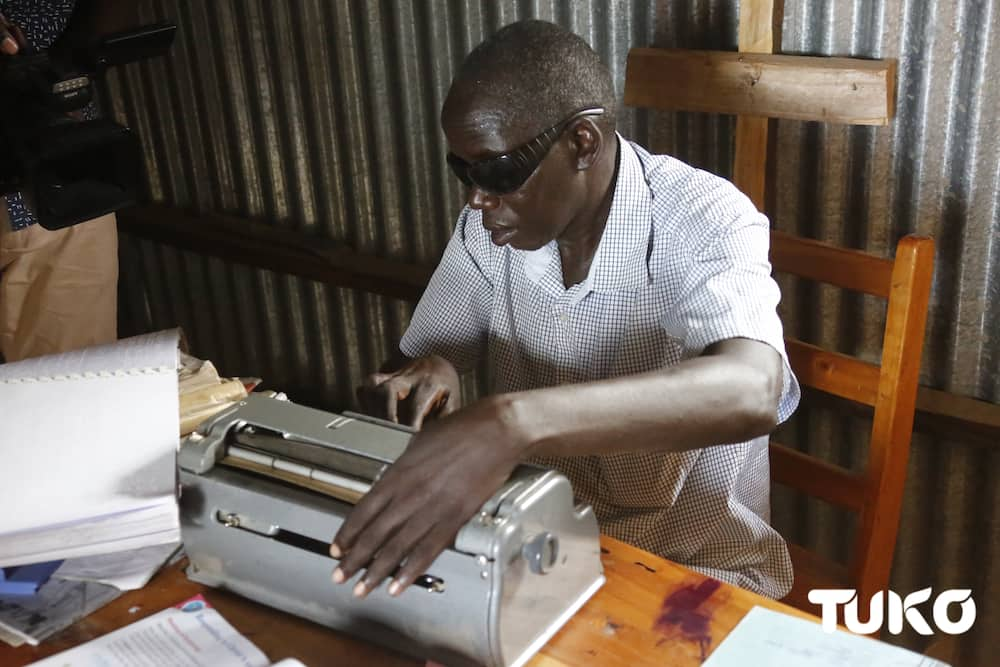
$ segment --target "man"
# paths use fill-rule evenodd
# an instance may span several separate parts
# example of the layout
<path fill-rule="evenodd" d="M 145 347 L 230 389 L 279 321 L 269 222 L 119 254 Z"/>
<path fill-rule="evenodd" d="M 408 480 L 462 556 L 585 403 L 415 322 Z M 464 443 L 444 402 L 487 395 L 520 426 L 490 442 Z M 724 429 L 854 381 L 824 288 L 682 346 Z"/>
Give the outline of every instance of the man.
<path fill-rule="evenodd" d="M 390 575 L 389 594 L 398 594 L 448 546 L 460 526 L 496 491 L 519 461 L 529 458 L 565 472 L 580 500 L 593 505 L 603 532 L 708 574 L 776 598 L 791 588 L 791 565 L 784 542 L 769 525 L 767 434 L 797 406 L 799 388 L 787 365 L 776 307 L 780 294 L 769 273 L 767 220 L 730 183 L 665 156 L 655 156 L 615 134 L 615 95 L 608 71 L 582 39 L 550 23 L 531 21 L 509 25 L 474 50 L 460 68 L 442 109 L 442 125 L 451 151 L 447 161 L 470 190 L 456 230 L 400 344 L 402 359 L 368 381 L 362 395 L 369 410 L 422 427 L 404 453 L 359 503 L 333 540 L 330 554 L 341 559 L 332 579 L 339 584 L 365 568 L 353 591 L 363 597 Z M 458 410 L 459 377 L 488 350 L 498 392 Z"/>
<path fill-rule="evenodd" d="M 114 341 L 117 337 L 117 284 L 118 276 L 116 217 L 112 214 L 52 232 L 41 227 L 19 193 L 0 198 L 0 362 L 9 362 Z M 124 0 L 0 0 L 0 58 L 16 57 L 24 50 L 82 46 L 95 37 L 134 25 L 136 16 L 135 3 Z"/>

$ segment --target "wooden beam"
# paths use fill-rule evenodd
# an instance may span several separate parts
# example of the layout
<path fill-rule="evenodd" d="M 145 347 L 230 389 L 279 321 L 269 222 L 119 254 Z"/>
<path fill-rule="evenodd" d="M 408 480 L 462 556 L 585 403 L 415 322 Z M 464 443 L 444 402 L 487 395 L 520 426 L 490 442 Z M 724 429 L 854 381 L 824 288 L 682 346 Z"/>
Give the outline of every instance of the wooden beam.
<path fill-rule="evenodd" d="M 769 126 L 772 120 L 764 117 L 740 115 L 736 120 L 734 165 L 733 163 L 733 182 L 753 203 L 758 210 L 766 211 L 766 186 Z"/>
<path fill-rule="evenodd" d="M 775 0 L 741 0 L 739 6 L 738 51 L 753 53 L 773 53 L 780 48 L 783 1 L 775 4 Z"/>
<path fill-rule="evenodd" d="M 776 272 L 787 272 L 812 281 L 836 284 L 846 289 L 888 298 L 893 265 L 891 260 L 874 256 L 811 239 L 806 239 L 778 231 L 771 231 L 770 260 Z"/>
<path fill-rule="evenodd" d="M 974 446 L 1000 449 L 1000 405 L 960 395 L 920 386 L 917 391 L 917 406 L 914 422 L 914 432 L 946 440 L 957 440 Z M 800 409 L 812 406 L 821 407 L 836 414 L 870 420 L 873 415 L 873 407 L 808 387 L 803 387 Z"/>
<path fill-rule="evenodd" d="M 766 210 L 766 183 L 768 160 L 768 146 L 769 130 L 772 120 L 766 117 L 739 115 L 736 121 L 733 183 L 747 195 L 760 211 Z M 774 53 L 776 45 L 780 49 L 782 2 L 776 7 L 774 0 L 742 0 L 740 4 L 738 51 L 746 53 Z"/>
<path fill-rule="evenodd" d="M 776 442 L 771 442 L 769 446 L 771 477 L 774 482 L 855 512 L 860 511 L 863 506 L 865 486 L 864 478 L 842 467 L 824 461 Z"/>
<path fill-rule="evenodd" d="M 356 288 L 390 297 L 413 301 L 419 299 L 433 271 L 432 267 L 405 263 L 357 253 L 352 249 L 323 238 L 278 227 L 259 221 L 215 214 L 196 214 L 161 206 L 148 206 L 123 210 L 118 213 L 119 226 L 125 233 L 223 259 L 319 281 L 340 287 Z"/>
<path fill-rule="evenodd" d="M 972 438 L 976 444 L 1000 448 L 1000 405 L 982 400 L 921 386 L 917 391 L 915 423 L 917 430 L 945 439 Z"/>
<path fill-rule="evenodd" d="M 625 94 L 625 105 L 677 111 L 694 111 L 866 125 L 886 125 L 894 113 L 895 61 L 670 49 L 633 48 L 628 54 Z"/>
<path fill-rule="evenodd" d="M 341 287 L 356 288 L 384 296 L 413 301 L 419 298 L 433 271 L 432 267 L 358 254 L 346 247 L 302 233 L 277 228 L 264 222 L 213 214 L 200 215 L 165 206 L 145 206 L 119 211 L 118 216 L 120 230 L 130 235 L 232 261 L 315 280 Z M 916 425 L 918 430 L 944 438 L 970 438 L 978 446 L 1000 447 L 1000 405 L 921 386 L 918 391 Z M 836 400 L 863 415 L 871 415 L 871 407 L 830 396 L 830 400 Z M 804 349 L 793 343 L 789 345 L 789 353 L 793 355 Z M 861 284 L 858 291 L 869 291 Z"/>
<path fill-rule="evenodd" d="M 878 397 L 877 388 L 880 377 L 879 367 L 851 356 L 828 351 L 793 338 L 786 338 L 785 343 L 789 362 L 800 382 L 844 399 L 867 405 L 874 406 Z"/>

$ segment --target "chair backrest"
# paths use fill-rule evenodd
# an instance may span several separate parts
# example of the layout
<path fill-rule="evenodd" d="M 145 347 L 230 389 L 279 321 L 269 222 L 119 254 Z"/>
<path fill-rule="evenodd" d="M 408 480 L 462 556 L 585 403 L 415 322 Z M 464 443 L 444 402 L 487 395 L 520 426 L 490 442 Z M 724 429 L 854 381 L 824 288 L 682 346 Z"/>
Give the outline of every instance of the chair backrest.
<path fill-rule="evenodd" d="M 907 466 L 933 261 L 933 240 L 908 236 L 899 241 L 894 261 L 773 231 L 771 258 L 774 270 L 888 299 L 888 308 L 881 361 L 878 365 L 794 340 L 786 341 L 790 362 L 801 384 L 874 408 L 868 460 L 862 472 L 851 471 L 780 445 L 771 445 L 772 479 L 861 515 L 847 576 L 864 600 L 874 592 L 887 587 L 897 531 Z M 636 107 L 737 114 L 733 180 L 761 209 L 765 206 L 769 117 L 855 124 L 887 125 L 895 109 L 895 65 L 893 61 L 771 55 L 780 41 L 782 0 L 742 0 L 739 12 L 739 53 L 637 48 L 630 50 L 625 81 L 625 103 Z M 812 563 L 822 559 L 804 552 Z"/>
<path fill-rule="evenodd" d="M 888 301 L 881 360 L 878 365 L 789 338 L 785 339 L 790 363 L 801 385 L 874 408 L 867 463 L 862 471 L 852 471 L 776 443 L 771 444 L 771 474 L 774 481 L 861 515 L 847 574 L 863 601 L 879 590 L 887 589 L 896 539 L 910 446 L 927 309 L 933 268 L 934 242 L 928 238 L 905 236 L 898 244 L 894 261 L 774 231 L 772 235 L 771 261 L 775 271 L 884 298 Z"/>

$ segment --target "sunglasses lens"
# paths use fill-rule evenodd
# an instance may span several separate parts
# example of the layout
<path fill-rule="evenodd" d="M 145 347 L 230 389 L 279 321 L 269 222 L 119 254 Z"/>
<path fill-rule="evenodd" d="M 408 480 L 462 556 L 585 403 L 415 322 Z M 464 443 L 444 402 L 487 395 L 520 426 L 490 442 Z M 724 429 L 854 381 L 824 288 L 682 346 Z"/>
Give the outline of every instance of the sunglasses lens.
<path fill-rule="evenodd" d="M 469 170 L 471 178 L 477 185 L 494 194 L 507 194 L 516 190 L 525 182 L 537 166 L 537 163 L 518 165 L 510 155 L 502 155 L 495 158 L 472 165 Z"/>
<path fill-rule="evenodd" d="M 449 165 L 456 177 L 467 187 L 473 187 L 474 184 L 469 175 L 469 169 L 470 165 L 453 154 L 449 153 L 446 158 Z"/>

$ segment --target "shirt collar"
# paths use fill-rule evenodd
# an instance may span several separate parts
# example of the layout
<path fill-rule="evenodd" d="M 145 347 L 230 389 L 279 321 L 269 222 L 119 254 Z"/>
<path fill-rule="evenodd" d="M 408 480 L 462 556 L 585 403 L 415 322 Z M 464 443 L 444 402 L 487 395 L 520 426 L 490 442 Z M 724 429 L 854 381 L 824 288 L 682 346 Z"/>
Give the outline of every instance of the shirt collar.
<path fill-rule="evenodd" d="M 634 149 L 621 135 L 617 135 L 620 148 L 620 157 L 614 195 L 605 228 L 592 262 L 587 280 L 592 290 L 600 292 L 610 292 L 641 287 L 648 282 L 648 254 L 651 229 L 651 194 L 645 179 L 643 167 Z"/>
<path fill-rule="evenodd" d="M 607 221 L 586 279 L 579 285 L 580 299 L 587 291 L 610 292 L 641 287 L 648 282 L 648 244 L 651 231 L 651 196 L 639 158 L 629 142 L 616 132 L 620 149 L 615 189 Z M 559 272 L 559 263 L 554 261 L 557 255 L 557 243 L 552 242 L 534 251 L 521 251 L 524 261 L 525 276 L 536 284 L 541 282 L 549 270 Z"/>

